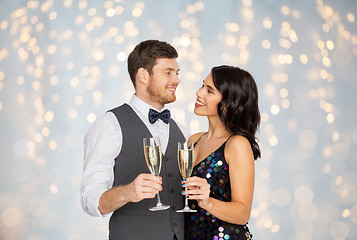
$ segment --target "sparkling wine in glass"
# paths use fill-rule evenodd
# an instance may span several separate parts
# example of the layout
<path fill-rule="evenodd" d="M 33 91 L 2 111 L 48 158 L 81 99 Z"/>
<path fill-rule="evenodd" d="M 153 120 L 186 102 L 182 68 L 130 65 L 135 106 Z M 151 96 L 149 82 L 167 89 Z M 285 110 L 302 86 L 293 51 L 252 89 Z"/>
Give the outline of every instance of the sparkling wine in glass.
<path fill-rule="evenodd" d="M 143 138 L 144 153 L 147 165 L 151 173 L 152 174 L 158 177 L 160 173 L 161 169 L 162 159 L 161 147 L 159 138 L 156 137 L 152 138 Z M 154 211 L 165 210 L 171 207 L 168 205 L 164 205 L 162 204 L 160 199 L 159 192 L 157 192 L 157 205 L 154 207 L 149 208 L 149 210 Z"/>
<path fill-rule="evenodd" d="M 185 179 L 191 176 L 193 168 L 194 158 L 194 150 L 193 143 L 189 143 L 185 142 L 184 143 L 178 142 L 178 164 L 181 175 L 183 179 Z M 182 210 L 177 210 L 177 212 L 197 212 L 197 210 L 190 209 L 188 205 L 188 199 L 186 195 L 185 202 L 185 206 Z M 185 187 L 185 191 L 187 191 L 187 187 Z"/>

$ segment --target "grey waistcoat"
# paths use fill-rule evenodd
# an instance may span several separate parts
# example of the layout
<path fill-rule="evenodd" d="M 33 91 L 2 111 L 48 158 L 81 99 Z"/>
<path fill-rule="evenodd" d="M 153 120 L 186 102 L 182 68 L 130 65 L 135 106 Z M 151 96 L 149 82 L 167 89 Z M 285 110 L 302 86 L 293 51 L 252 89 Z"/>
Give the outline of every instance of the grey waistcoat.
<path fill-rule="evenodd" d="M 171 240 L 175 234 L 179 240 L 184 240 L 184 217 L 183 213 L 176 213 L 176 209 L 182 209 L 184 205 L 184 199 L 180 192 L 182 189 L 181 183 L 182 179 L 178 169 L 177 158 L 177 142 L 186 140 L 175 122 L 171 119 L 170 121 L 169 140 L 166 152 L 163 156 L 162 166 L 160 175 L 163 181 L 162 185 L 163 189 L 160 193 L 161 203 L 172 206 L 167 210 L 152 212 L 148 209 L 156 205 L 157 198 L 151 199 L 145 199 L 137 203 L 128 203 L 114 212 L 110 219 L 109 226 L 109 240 L 121 240 L 123 239 L 142 240 L 148 239 L 157 240 Z M 111 110 L 116 116 L 121 127 L 123 139 L 121 151 L 115 160 L 114 173 L 114 181 L 113 186 L 124 185 L 131 183 L 140 173 L 150 173 L 145 161 L 143 147 L 143 138 L 152 136 L 147 128 L 129 105 L 125 104 L 121 106 Z"/>

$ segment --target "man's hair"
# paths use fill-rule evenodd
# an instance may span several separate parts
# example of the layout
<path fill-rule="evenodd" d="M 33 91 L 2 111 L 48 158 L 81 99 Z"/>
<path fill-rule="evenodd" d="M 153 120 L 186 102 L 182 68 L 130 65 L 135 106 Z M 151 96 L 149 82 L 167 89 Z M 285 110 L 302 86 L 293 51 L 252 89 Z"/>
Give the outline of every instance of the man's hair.
<path fill-rule="evenodd" d="M 132 83 L 133 81 L 134 89 L 136 86 L 136 76 L 138 69 L 142 67 L 148 71 L 151 76 L 152 70 L 158 58 L 177 58 L 178 54 L 175 48 L 169 44 L 165 42 L 156 40 L 147 40 L 138 44 L 134 49 L 128 56 L 128 70 Z"/>

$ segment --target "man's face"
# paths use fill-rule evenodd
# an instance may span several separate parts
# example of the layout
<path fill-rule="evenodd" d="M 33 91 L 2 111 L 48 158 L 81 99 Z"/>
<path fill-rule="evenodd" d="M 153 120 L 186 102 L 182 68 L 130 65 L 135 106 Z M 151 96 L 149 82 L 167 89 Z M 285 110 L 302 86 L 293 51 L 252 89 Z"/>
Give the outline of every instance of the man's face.
<path fill-rule="evenodd" d="M 153 68 L 152 73 L 149 77 L 149 81 L 147 89 L 148 97 L 150 98 L 149 101 L 154 104 L 163 106 L 168 103 L 175 102 L 176 98 L 175 92 L 177 87 L 180 82 L 178 75 L 179 75 L 179 66 L 176 59 L 166 58 L 158 58 Z"/>

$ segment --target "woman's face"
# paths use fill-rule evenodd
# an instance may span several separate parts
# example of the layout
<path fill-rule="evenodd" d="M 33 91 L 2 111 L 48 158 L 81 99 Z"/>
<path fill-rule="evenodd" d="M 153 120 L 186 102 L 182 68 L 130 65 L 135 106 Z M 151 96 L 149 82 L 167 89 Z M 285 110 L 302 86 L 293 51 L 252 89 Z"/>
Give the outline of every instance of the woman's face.
<path fill-rule="evenodd" d="M 196 92 L 197 98 L 195 105 L 194 112 L 196 114 L 202 116 L 214 116 L 218 115 L 217 108 L 218 103 L 222 100 L 222 95 L 216 88 L 213 81 L 212 74 L 210 73 L 206 78 L 201 88 Z"/>

